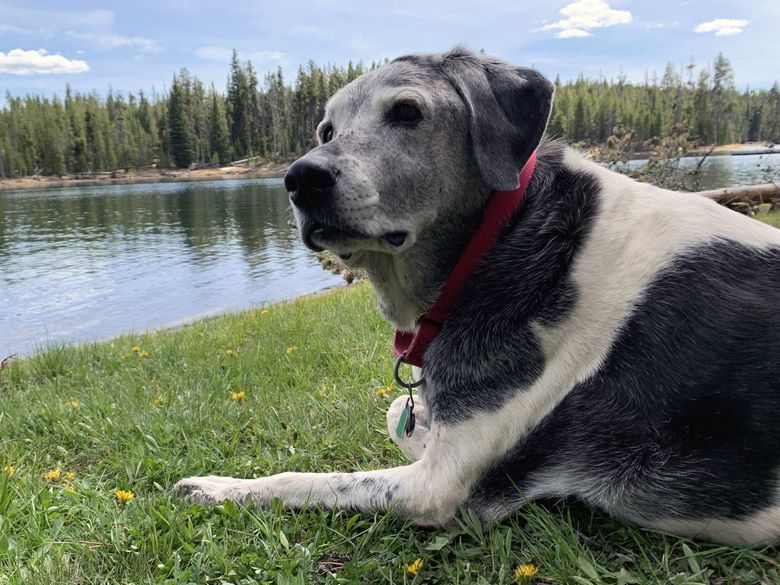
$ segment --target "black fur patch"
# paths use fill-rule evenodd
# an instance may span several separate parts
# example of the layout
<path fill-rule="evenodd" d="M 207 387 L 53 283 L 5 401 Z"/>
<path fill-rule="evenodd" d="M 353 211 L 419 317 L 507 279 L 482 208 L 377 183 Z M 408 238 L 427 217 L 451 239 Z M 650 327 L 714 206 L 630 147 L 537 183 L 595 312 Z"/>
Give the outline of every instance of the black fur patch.
<path fill-rule="evenodd" d="M 683 252 L 656 278 L 620 335 L 602 369 L 589 380 L 578 385 L 520 444 L 484 475 L 472 491 L 471 504 L 475 509 L 495 503 L 512 508 L 522 501 L 521 491 L 532 486 L 544 471 L 565 479 L 564 484 L 574 484 L 574 494 L 619 516 L 635 519 L 740 517 L 773 505 L 777 494 L 780 447 L 780 246 L 759 250 L 731 241 L 721 240 Z"/>
<path fill-rule="evenodd" d="M 539 162 L 524 203 L 512 218 L 494 246 L 466 284 L 440 334 L 426 352 L 424 367 L 426 383 L 420 391 L 433 419 L 447 423 L 469 418 L 476 410 L 497 410 L 518 387 L 530 385 L 544 370 L 544 360 L 532 328 L 532 321 L 548 323 L 564 317 L 575 301 L 576 292 L 568 277 L 573 259 L 585 240 L 599 205 L 599 183 L 590 175 L 569 170 L 562 166 L 563 147 L 556 143 L 546 143 L 540 147 Z"/>

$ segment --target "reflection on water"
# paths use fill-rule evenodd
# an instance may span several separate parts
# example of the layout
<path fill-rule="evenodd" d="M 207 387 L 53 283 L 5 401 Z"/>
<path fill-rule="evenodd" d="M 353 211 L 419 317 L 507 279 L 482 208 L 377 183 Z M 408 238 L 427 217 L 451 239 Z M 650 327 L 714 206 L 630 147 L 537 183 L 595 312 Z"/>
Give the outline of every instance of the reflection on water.
<path fill-rule="evenodd" d="M 200 316 L 262 304 L 338 284 L 340 278 L 322 270 L 311 252 L 302 247 L 296 231 L 287 225 L 288 201 L 279 179 L 74 188 L 0 193 L 0 357 L 15 352 L 28 353 L 43 344 L 58 341 L 84 341 L 108 337 L 122 332 L 170 325 Z"/>
<path fill-rule="evenodd" d="M 175 324 L 198 316 L 242 308 L 290 297 L 340 283 L 341 279 L 323 270 L 287 224 L 288 202 L 280 179 L 251 180 L 55 189 L 38 191 L 0 192 L 0 358 L 14 352 L 28 353 L 47 342 L 95 340 L 125 332 Z M 780 156 L 711 157 L 704 165 L 702 189 L 780 180 Z M 697 159 L 684 159 L 683 165 L 694 165 Z"/>

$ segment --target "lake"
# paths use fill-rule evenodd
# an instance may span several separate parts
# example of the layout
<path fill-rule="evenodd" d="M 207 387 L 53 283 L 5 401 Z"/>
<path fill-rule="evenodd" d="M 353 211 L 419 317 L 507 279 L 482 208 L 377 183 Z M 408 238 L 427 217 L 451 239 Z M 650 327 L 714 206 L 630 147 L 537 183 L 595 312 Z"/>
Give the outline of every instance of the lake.
<path fill-rule="evenodd" d="M 98 340 L 122 333 L 183 324 L 196 318 L 265 304 L 344 283 L 342 278 L 322 269 L 313 253 L 301 244 L 296 231 L 287 224 L 289 203 L 280 178 L 189 183 L 168 183 L 0 192 L 0 359 L 15 352 L 30 353 L 44 344 Z"/>
<path fill-rule="evenodd" d="M 28 354 L 49 343 L 95 341 L 131 331 L 137 332 L 189 322 L 199 317 L 252 307 L 338 285 L 344 280 L 320 268 L 318 261 L 301 243 L 295 230 L 288 225 L 289 203 L 280 178 L 189 183 L 168 183 L 0 192 L 0 358 L 13 353 Z M 763 156 L 713 157 L 706 162 L 703 175 L 703 189 L 780 180 L 780 155 Z"/>
<path fill-rule="evenodd" d="M 716 156 L 708 157 L 703 164 L 700 179 L 702 190 L 713 189 L 732 186 L 767 183 L 780 181 L 780 154 L 762 155 Z M 692 169 L 699 162 L 700 158 L 694 157 L 680 158 L 680 169 Z M 638 160 L 630 160 L 628 164 L 629 168 L 635 168 L 642 165 L 646 160 L 640 159 Z M 693 182 L 688 178 L 686 185 Z"/>

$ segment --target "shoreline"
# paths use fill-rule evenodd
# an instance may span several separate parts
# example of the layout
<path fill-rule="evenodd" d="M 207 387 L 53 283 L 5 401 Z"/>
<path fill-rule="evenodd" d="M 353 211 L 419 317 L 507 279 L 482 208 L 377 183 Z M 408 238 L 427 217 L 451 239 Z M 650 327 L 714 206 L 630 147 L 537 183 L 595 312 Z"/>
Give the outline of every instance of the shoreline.
<path fill-rule="evenodd" d="M 684 157 L 696 158 L 701 157 L 727 156 L 735 154 L 740 154 L 740 151 L 747 151 L 767 148 L 766 142 L 746 142 L 744 143 L 732 143 L 720 145 L 716 145 L 700 146 L 685 152 Z M 645 151 L 634 151 L 627 154 L 628 160 L 641 160 L 650 158 L 656 154 L 656 150 L 649 150 Z M 586 157 L 592 159 L 600 153 L 601 146 L 590 146 L 580 150 Z M 773 152 L 780 152 L 776 148 Z"/>
<path fill-rule="evenodd" d="M 112 185 L 177 182 L 188 182 L 282 177 L 292 161 L 286 162 L 267 162 L 257 165 L 249 166 L 233 165 L 221 167 L 194 169 L 150 169 L 93 173 L 86 173 L 78 175 L 66 175 L 62 177 L 50 176 L 32 176 L 8 179 L 0 179 L 0 192 L 7 191 Z M 717 156 L 725 156 L 744 150 L 765 148 L 767 144 L 756 142 L 719 145 L 712 147 L 701 147 L 686 153 L 686 157 Z M 630 159 L 643 159 L 653 155 L 655 151 L 637 151 L 630 154 Z M 583 149 L 583 155 L 592 157 L 593 147 Z"/>
<path fill-rule="evenodd" d="M 282 177 L 290 163 L 286 162 L 269 162 L 249 167 L 245 166 L 231 166 L 196 169 L 152 169 L 91 173 L 76 175 L 66 175 L 62 177 L 50 176 L 36 176 L 8 179 L 0 179 L 0 191 L 33 190 L 43 189 L 108 185 L 120 185 L 177 182 L 189 182 Z"/>
<path fill-rule="evenodd" d="M 280 305 L 290 304 L 302 299 L 326 295 L 337 291 L 360 286 L 363 280 L 352 283 L 346 282 L 332 285 L 319 289 L 302 293 L 291 297 L 234 309 L 223 309 L 197 313 L 172 321 L 138 330 L 131 329 L 93 339 L 79 340 L 60 340 L 38 346 L 31 351 L 19 350 L 6 355 L 0 355 L 0 363 L 11 363 L 32 358 L 36 356 L 61 347 L 80 350 L 98 344 L 106 344 L 125 337 L 146 337 L 168 332 L 174 332 L 190 328 L 199 323 L 245 313 L 252 313 Z"/>

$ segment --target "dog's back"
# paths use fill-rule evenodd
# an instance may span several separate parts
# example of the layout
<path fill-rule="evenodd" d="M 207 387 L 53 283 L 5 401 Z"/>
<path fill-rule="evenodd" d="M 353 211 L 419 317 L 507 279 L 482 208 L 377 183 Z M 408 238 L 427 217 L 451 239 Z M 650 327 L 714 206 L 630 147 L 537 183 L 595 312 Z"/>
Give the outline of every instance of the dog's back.
<path fill-rule="evenodd" d="M 559 272 L 557 284 L 538 297 L 539 305 L 523 318 L 535 335 L 547 376 L 558 378 L 539 423 L 482 477 L 472 495 L 472 503 L 488 502 L 487 515 L 531 497 L 576 495 L 619 516 L 668 531 L 698 535 L 728 542 L 753 542 L 780 534 L 780 425 L 776 424 L 780 407 L 780 232 L 693 194 L 672 193 L 635 182 L 589 163 L 572 151 L 560 151 L 555 177 L 526 213 L 546 218 L 537 231 L 558 230 L 545 246 L 545 257 L 517 256 L 510 243 L 495 250 L 489 262 L 502 267 L 488 291 L 528 287 L 529 275 Z M 557 249 L 572 254 L 568 268 L 563 253 L 556 267 L 542 266 Z M 501 254 L 514 256 L 522 270 L 506 270 L 512 263 Z M 498 338 L 485 331 L 481 337 L 489 344 L 499 344 Z M 555 185 L 561 178 L 568 184 L 559 192 Z M 511 408 L 511 396 L 497 408 Z M 530 352 L 520 360 L 532 365 Z M 483 348 L 485 354 L 507 350 Z M 561 381 L 568 391 L 560 393 Z"/>

